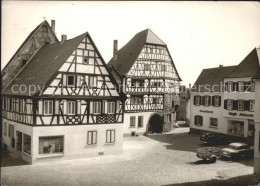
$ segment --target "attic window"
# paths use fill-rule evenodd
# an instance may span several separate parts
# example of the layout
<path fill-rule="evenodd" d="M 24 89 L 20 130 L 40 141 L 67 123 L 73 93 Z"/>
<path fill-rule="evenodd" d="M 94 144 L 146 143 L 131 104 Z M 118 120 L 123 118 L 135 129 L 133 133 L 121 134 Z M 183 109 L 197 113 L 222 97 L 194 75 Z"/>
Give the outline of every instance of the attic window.
<path fill-rule="evenodd" d="M 89 64 L 89 59 L 87 57 L 83 57 L 83 63 L 85 64 Z"/>
<path fill-rule="evenodd" d="M 22 66 L 24 66 L 26 64 L 27 60 L 23 59 L 22 62 Z"/>
<path fill-rule="evenodd" d="M 68 75 L 67 80 L 67 85 L 70 86 L 75 86 L 75 76 L 73 75 Z"/>

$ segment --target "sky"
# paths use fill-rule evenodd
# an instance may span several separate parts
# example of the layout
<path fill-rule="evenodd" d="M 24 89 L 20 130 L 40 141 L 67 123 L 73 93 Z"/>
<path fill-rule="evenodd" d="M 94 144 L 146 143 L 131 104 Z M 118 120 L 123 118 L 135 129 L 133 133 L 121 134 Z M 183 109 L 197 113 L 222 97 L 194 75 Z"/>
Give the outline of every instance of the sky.
<path fill-rule="evenodd" d="M 143 30 L 149 28 L 161 39 L 166 43 L 175 65 L 184 85 L 193 85 L 202 70 L 206 68 L 213 68 L 222 65 L 227 66 L 239 64 L 254 48 L 260 46 L 260 3 L 255 1 L 249 2 L 238 1 L 224 2 L 219 2 L 215 1 L 209 2 L 168 1 L 164 2 L 155 1 L 149 2 L 132 1 L 130 2 L 116 1 L 112 2 L 106 1 L 101 1 L 97 2 L 91 1 L 10 1 L 2 1 L 2 33 L 1 70 L 4 67 L 18 48 L 34 28 L 46 19 L 50 23 L 52 19 L 56 20 L 56 35 L 60 39 L 62 34 L 66 34 L 68 39 L 73 38 L 85 32 L 89 32 L 106 63 L 110 60 L 113 54 L 113 40 L 117 39 L 119 49 L 125 45 L 134 35 Z"/>

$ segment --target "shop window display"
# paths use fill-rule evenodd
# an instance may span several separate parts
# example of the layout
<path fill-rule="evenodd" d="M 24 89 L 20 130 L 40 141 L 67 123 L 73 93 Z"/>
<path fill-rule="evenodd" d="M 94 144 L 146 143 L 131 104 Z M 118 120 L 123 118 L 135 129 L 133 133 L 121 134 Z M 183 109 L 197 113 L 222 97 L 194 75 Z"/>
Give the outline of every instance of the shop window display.
<path fill-rule="evenodd" d="M 39 154 L 46 154 L 59 153 L 63 153 L 63 151 L 64 141 L 63 136 L 52 136 L 48 137 L 40 137 L 39 140 Z"/>

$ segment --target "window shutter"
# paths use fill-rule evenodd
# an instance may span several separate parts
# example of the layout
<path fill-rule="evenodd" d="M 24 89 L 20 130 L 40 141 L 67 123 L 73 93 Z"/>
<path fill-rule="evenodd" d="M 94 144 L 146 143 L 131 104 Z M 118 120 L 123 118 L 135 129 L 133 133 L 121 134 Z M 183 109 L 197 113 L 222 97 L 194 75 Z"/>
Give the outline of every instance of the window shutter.
<path fill-rule="evenodd" d="M 43 100 L 40 100 L 38 101 L 38 112 L 40 116 L 41 114 L 43 114 L 42 108 L 43 108 Z M 25 108 L 23 107 L 23 108 Z M 24 109 L 23 110 L 24 110 Z"/>
<path fill-rule="evenodd" d="M 202 95 L 201 100 L 202 98 L 201 105 L 205 105 L 205 96 L 203 96 Z"/>
<path fill-rule="evenodd" d="M 225 83 L 225 91 L 228 91 L 228 83 Z"/>
<path fill-rule="evenodd" d="M 221 96 L 218 96 L 219 100 L 219 102 L 218 106 L 222 107 L 221 106 Z"/>
<path fill-rule="evenodd" d="M 77 78 L 76 82 L 77 81 L 76 85 L 79 86 L 81 85 L 81 76 L 79 75 L 78 74 Z"/>
<path fill-rule="evenodd" d="M 196 97 L 198 96 L 194 96 L 193 102 L 194 100 L 194 105 L 196 105 Z M 174 108 L 173 104 L 172 107 Z"/>
<path fill-rule="evenodd" d="M 116 104 L 116 113 L 119 113 L 120 109 L 120 101 L 118 99 L 116 102 L 117 106 Z"/>
<path fill-rule="evenodd" d="M 245 85 L 244 90 L 245 91 L 251 91 L 251 82 L 244 82 Z"/>
<path fill-rule="evenodd" d="M 211 96 L 209 96 L 209 106 L 211 106 Z"/>
<path fill-rule="evenodd" d="M 224 109 L 227 109 L 227 100 L 224 100 Z"/>
<path fill-rule="evenodd" d="M 199 105 L 203 104 L 202 103 L 202 97 L 201 96 L 197 96 L 199 97 Z"/>
<path fill-rule="evenodd" d="M 233 100 L 233 110 L 238 110 L 238 101 L 237 100 Z"/>
<path fill-rule="evenodd" d="M 89 110 L 90 114 L 93 114 L 93 101 L 90 101 L 89 104 Z"/>
<path fill-rule="evenodd" d="M 210 100 L 211 100 L 212 106 L 215 106 L 215 100 L 216 96 L 212 96 Z"/>
<path fill-rule="evenodd" d="M 249 100 L 245 100 L 244 103 L 244 110 L 250 111 L 250 101 Z"/>
<path fill-rule="evenodd" d="M 63 85 L 67 85 L 67 78 L 66 74 L 63 74 Z"/>
<path fill-rule="evenodd" d="M 57 100 L 54 102 L 55 106 L 55 114 L 59 114 L 59 101 Z"/>
<path fill-rule="evenodd" d="M 201 116 L 200 115 L 201 119 L 201 125 L 203 125 L 203 117 Z"/>
<path fill-rule="evenodd" d="M 197 125 L 197 116 L 195 116 L 195 125 Z"/>
<path fill-rule="evenodd" d="M 77 100 L 77 113 L 75 114 L 81 114 L 81 101 L 79 100 Z"/>
<path fill-rule="evenodd" d="M 238 91 L 238 83 L 234 82 L 233 83 L 232 91 Z"/>
<path fill-rule="evenodd" d="M 64 108 L 63 113 L 65 116 L 67 113 L 67 100 L 64 100 L 63 105 L 63 110 Z"/>
<path fill-rule="evenodd" d="M 102 112 L 103 114 L 107 114 L 108 110 L 108 106 L 107 101 L 102 101 Z"/>

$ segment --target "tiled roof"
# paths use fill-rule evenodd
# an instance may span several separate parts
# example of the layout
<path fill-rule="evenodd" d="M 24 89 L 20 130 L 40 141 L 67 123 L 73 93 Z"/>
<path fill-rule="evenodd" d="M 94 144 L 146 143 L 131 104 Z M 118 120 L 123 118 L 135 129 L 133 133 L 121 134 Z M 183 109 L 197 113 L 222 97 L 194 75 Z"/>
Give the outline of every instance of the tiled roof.
<path fill-rule="evenodd" d="M 28 36 L 25 40 L 20 46 L 12 57 L 9 61 L 5 66 L 2 71 L 4 71 L 4 70 L 8 65 L 16 56 L 24 46 L 32 37 L 42 25 L 47 24 L 49 27 L 49 24 L 46 20 L 44 21 L 37 26 Z M 54 35 L 56 42 L 60 42 L 59 41 L 56 36 L 54 32 L 53 36 Z"/>
<path fill-rule="evenodd" d="M 245 58 L 230 74 L 225 77 L 228 78 L 233 78 L 248 77 L 252 77 L 256 75 L 260 69 L 260 49 L 258 48 L 254 48 Z"/>
<path fill-rule="evenodd" d="M 86 35 L 85 33 L 81 35 L 72 39 L 57 43 L 47 45 L 43 45 L 28 62 L 8 86 L 7 88 L 3 90 L 2 94 L 29 95 L 29 85 L 45 86 L 61 67 L 63 64 L 76 48 Z M 12 90 L 13 85 L 18 85 L 16 86 L 22 85 L 27 87 L 27 91 L 23 93 L 19 91 L 19 93 L 14 93 Z"/>
<path fill-rule="evenodd" d="M 203 70 L 196 81 L 192 90 L 195 91 L 206 92 L 208 87 L 209 89 L 210 87 L 210 92 L 214 91 L 219 92 L 221 91 L 221 87 L 220 89 L 221 84 L 223 84 L 224 78 L 225 77 L 233 71 L 237 66 L 229 66 L 225 67 L 220 67 L 216 68 L 204 69 Z"/>
<path fill-rule="evenodd" d="M 157 36 L 149 29 L 147 29 L 138 33 L 123 47 L 118 51 L 118 55 L 117 59 L 112 58 L 107 65 L 111 66 L 112 65 L 115 69 L 121 76 L 126 74 L 131 68 L 134 63 L 138 57 L 143 48 L 146 43 L 149 44 L 153 44 L 157 45 L 166 46 L 166 44 Z"/>

